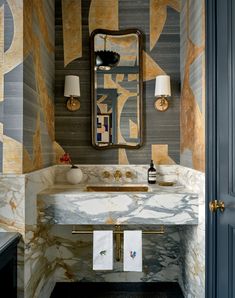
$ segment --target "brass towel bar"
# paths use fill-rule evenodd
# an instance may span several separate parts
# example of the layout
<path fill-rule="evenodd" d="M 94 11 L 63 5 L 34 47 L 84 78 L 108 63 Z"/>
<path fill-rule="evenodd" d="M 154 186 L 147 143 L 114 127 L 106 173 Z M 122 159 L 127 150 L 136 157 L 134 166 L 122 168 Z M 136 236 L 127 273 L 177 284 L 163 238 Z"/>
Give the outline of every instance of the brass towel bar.
<path fill-rule="evenodd" d="M 163 234 L 165 233 L 165 229 L 161 229 L 159 230 L 154 230 L 142 231 L 143 234 Z M 72 234 L 93 234 L 93 230 L 72 230 Z M 113 233 L 116 234 L 122 234 L 125 232 L 123 231 L 114 230 Z"/>
<path fill-rule="evenodd" d="M 115 235 L 115 240 L 116 244 L 115 249 L 116 261 L 120 262 L 119 261 L 121 260 L 121 256 L 122 246 L 121 247 L 122 240 L 121 238 L 124 232 L 125 231 L 121 230 L 121 226 L 116 224 L 115 229 L 113 232 Z M 152 230 L 142 231 L 143 234 L 163 234 L 165 233 L 165 229 L 162 225 L 159 230 Z M 93 234 L 93 230 L 77 230 L 73 228 L 72 233 L 73 234 Z"/>

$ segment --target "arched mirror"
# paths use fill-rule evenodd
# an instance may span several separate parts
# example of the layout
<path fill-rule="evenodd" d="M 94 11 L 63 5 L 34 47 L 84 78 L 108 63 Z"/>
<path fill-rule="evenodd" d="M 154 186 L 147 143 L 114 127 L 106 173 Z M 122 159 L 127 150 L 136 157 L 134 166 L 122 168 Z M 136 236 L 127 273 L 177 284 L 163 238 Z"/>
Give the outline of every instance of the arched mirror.
<path fill-rule="evenodd" d="M 137 29 L 131 29 L 116 31 L 98 29 L 93 31 L 90 38 L 91 54 L 91 89 L 92 111 L 92 143 L 95 148 L 100 149 L 117 147 L 124 148 L 139 148 L 142 144 L 142 112 L 143 75 L 142 56 L 142 33 Z"/>

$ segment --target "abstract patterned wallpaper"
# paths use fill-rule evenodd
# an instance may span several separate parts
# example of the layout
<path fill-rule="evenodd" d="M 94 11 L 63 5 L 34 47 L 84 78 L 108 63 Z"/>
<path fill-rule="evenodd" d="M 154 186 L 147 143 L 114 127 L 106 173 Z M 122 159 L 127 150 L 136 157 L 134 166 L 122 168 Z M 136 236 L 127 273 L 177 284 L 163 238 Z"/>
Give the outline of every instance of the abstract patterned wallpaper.
<path fill-rule="evenodd" d="M 179 163 L 180 155 L 180 89 L 179 85 L 180 81 L 180 0 L 169 0 L 161 1 L 157 0 L 143 1 L 121 0 L 106 0 L 102 1 L 96 0 L 82 1 L 68 0 L 56 0 L 56 25 L 55 54 L 56 60 L 55 123 L 55 131 L 56 139 L 65 151 L 69 152 L 76 163 L 90 164 L 94 163 L 107 164 L 147 164 L 151 158 L 152 144 L 154 149 L 153 157 L 161 163 Z M 145 34 L 144 51 L 144 146 L 137 150 L 116 149 L 101 151 L 94 149 L 91 145 L 90 69 L 89 58 L 89 35 L 95 28 L 101 28 L 117 30 L 133 27 L 138 28 Z M 154 92 L 156 75 L 165 73 L 171 76 L 172 88 L 172 97 L 170 101 L 170 108 L 166 113 L 157 112 L 154 108 Z M 65 105 L 66 100 L 63 95 L 64 77 L 69 74 L 80 75 L 81 93 L 81 109 L 73 113 L 66 110 Z M 76 22 L 66 16 L 76 14 Z"/>
<path fill-rule="evenodd" d="M 57 147 L 54 141 L 54 0 L 39 0 L 35 1 L 27 0 L 0 0 L 0 110 L 0 172 L 7 173 L 16 173 L 18 174 L 35 170 L 52 164 L 54 157 L 53 147 Z"/>
<path fill-rule="evenodd" d="M 70 152 L 75 162 L 82 163 L 105 163 L 109 164 L 142 163 L 148 162 L 152 155 L 156 163 L 171 164 L 176 162 L 203 171 L 205 146 L 204 128 L 205 110 L 205 85 L 204 44 L 205 32 L 203 0 L 182 0 L 182 7 L 180 13 L 180 0 L 164 1 L 153 0 L 147 1 L 137 1 L 125 0 L 87 1 L 63 0 L 64 27 L 62 24 L 62 6 L 60 0 L 56 0 L 56 28 L 54 28 L 54 1 L 39 0 L 35 1 L 25 0 L 23 5 L 23 0 L 0 0 L 0 172 L 9 173 L 23 173 L 51 165 L 62 153 L 63 149 Z M 89 32 L 98 27 L 113 29 L 123 29 L 129 27 L 137 27 L 145 33 L 144 63 L 144 136 L 144 146 L 138 150 L 114 150 L 98 151 L 91 147 L 90 124 L 90 105 L 89 46 Z M 169 73 L 172 81 L 172 96 L 170 109 L 165 113 L 154 111 L 154 79 L 156 74 Z M 81 84 L 81 110 L 73 114 L 64 109 L 65 100 L 63 96 L 64 78 L 65 74 L 76 74 L 80 76 Z M 181 108 L 179 87 L 180 77 L 180 67 L 182 86 Z M 56 86 L 55 109 L 55 125 L 54 122 L 54 80 Z M 56 55 L 56 81 L 54 78 L 54 51 Z M 75 21 L 67 17 L 68 13 L 77 16 Z M 54 32 L 56 46 L 54 50 Z"/>
<path fill-rule="evenodd" d="M 22 158 L 23 144 L 22 126 L 23 104 L 23 23 L 23 1 L 11 0 L 6 1 L 0 0 L 0 149 L 1 156 L 0 160 L 0 171 L 4 171 L 6 173 L 22 173 Z"/>
<path fill-rule="evenodd" d="M 27 172 L 42 168 L 53 164 L 54 157 L 53 146 L 55 138 L 54 133 L 54 81 L 55 77 L 54 72 L 54 2 L 53 0 L 40 0 L 38 1 L 24 0 L 24 85 L 23 92 L 24 96 L 23 109 L 24 116 L 23 119 L 23 142 L 24 146 L 23 159 L 23 171 Z"/>
<path fill-rule="evenodd" d="M 201 171 L 205 171 L 205 0 L 182 0 L 181 9 L 181 63 L 181 80 L 182 84 L 181 101 L 181 134 L 180 138 L 181 142 L 181 152 L 180 161 L 181 165 L 189 167 Z"/>

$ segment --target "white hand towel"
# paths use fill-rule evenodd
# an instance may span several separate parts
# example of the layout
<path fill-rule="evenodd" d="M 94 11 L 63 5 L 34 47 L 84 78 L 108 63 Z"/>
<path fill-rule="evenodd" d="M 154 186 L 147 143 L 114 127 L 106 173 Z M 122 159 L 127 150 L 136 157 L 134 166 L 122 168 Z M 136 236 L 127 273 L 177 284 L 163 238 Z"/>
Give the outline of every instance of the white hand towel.
<path fill-rule="evenodd" d="M 113 268 L 113 231 L 108 230 L 110 231 L 94 231 L 93 234 L 93 270 L 112 270 Z"/>
<path fill-rule="evenodd" d="M 138 230 L 136 231 L 124 231 L 124 271 L 129 271 L 142 272 L 142 231 Z"/>

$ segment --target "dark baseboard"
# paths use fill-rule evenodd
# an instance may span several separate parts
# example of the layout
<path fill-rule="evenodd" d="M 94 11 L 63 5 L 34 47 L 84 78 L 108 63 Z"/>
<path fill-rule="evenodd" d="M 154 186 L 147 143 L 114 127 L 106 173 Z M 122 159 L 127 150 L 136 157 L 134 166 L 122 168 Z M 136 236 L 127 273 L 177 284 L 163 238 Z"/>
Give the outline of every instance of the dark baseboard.
<path fill-rule="evenodd" d="M 182 298 L 184 297 L 178 283 L 165 282 L 161 282 L 155 283 L 154 282 L 148 283 L 143 282 L 131 283 L 127 282 L 119 283 L 110 282 L 112 283 L 102 282 L 79 282 L 67 283 L 61 282 L 63 283 L 57 283 L 50 298 L 61 298 L 59 297 L 68 298 L 107 298 L 160 298 Z"/>

